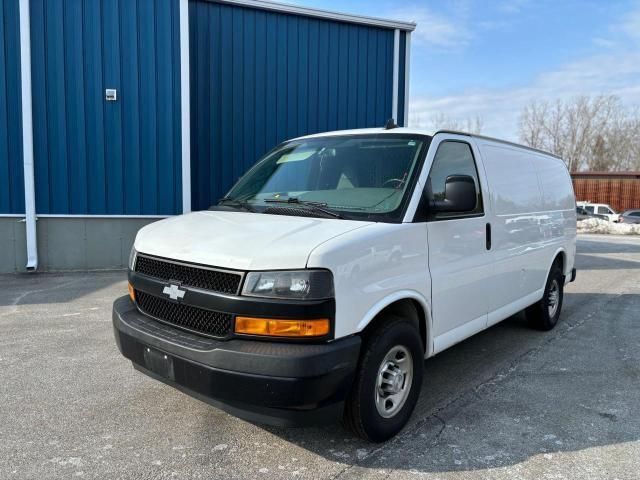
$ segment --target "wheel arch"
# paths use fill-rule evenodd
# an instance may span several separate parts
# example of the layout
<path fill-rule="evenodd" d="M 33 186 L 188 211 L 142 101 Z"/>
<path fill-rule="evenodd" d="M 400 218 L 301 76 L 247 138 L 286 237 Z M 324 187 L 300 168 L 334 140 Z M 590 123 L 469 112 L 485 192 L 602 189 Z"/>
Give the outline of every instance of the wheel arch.
<path fill-rule="evenodd" d="M 550 272 L 553 266 L 556 262 L 560 262 L 561 269 L 563 277 L 567 275 L 566 269 L 567 263 L 567 255 L 566 251 L 564 247 L 557 248 L 547 266 L 546 272 L 547 272 L 544 278 L 544 282 L 541 287 L 544 290 Z"/>
<path fill-rule="evenodd" d="M 414 320 L 419 328 L 420 335 L 426 357 L 431 356 L 433 352 L 432 327 L 430 311 L 430 307 L 426 299 L 420 293 L 413 291 L 401 291 L 389 296 L 378 302 L 372 307 L 358 324 L 357 329 L 359 333 L 364 334 L 376 328 L 376 327 L 386 313 L 395 313 L 401 316 L 405 316 Z"/>
<path fill-rule="evenodd" d="M 548 267 L 547 271 L 549 272 L 554 264 L 559 261 L 563 276 L 566 275 L 567 255 L 565 249 L 562 247 L 557 249 L 553 256 L 552 260 Z"/>

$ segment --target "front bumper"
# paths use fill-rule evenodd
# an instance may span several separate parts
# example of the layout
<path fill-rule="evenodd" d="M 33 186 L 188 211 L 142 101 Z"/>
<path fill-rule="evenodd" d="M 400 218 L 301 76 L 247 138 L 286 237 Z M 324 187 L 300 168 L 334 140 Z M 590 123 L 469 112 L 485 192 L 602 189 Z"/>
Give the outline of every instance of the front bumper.
<path fill-rule="evenodd" d="M 112 318 L 116 342 L 120 351 L 139 371 L 239 417 L 252 421 L 280 426 L 309 425 L 337 419 L 341 415 L 346 397 L 355 374 L 361 342 L 357 336 L 322 344 L 282 343 L 237 339 L 221 341 L 185 332 L 153 320 L 139 312 L 126 295 L 114 301 Z"/>

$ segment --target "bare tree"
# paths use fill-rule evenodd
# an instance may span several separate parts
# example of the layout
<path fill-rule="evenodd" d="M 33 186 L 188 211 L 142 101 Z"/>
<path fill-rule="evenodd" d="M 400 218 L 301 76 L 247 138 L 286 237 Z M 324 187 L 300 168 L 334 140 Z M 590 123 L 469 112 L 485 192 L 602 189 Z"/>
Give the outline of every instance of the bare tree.
<path fill-rule="evenodd" d="M 640 158 L 638 154 L 638 140 L 640 136 L 640 117 L 637 110 L 631 111 L 623 106 L 619 98 L 615 96 L 586 97 L 582 96 L 568 102 L 558 101 L 551 103 L 544 101 L 534 101 L 525 107 L 520 116 L 519 126 L 521 141 L 530 146 L 550 151 L 564 158 L 571 172 L 586 169 L 591 171 L 626 170 L 640 169 Z"/>
<path fill-rule="evenodd" d="M 545 134 L 545 126 L 548 116 L 549 104 L 545 102 L 534 102 L 525 106 L 520 116 L 519 122 L 519 126 L 521 141 L 529 146 L 540 149 L 545 148 L 544 143 L 546 139 Z"/>

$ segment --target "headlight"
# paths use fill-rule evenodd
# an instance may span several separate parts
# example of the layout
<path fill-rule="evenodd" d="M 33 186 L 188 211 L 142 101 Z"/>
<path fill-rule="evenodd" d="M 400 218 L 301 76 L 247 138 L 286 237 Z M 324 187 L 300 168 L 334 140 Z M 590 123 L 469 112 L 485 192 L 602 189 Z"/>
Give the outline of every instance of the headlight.
<path fill-rule="evenodd" d="M 251 272 L 247 274 L 242 293 L 243 295 L 270 298 L 281 298 L 311 300 L 326 299 L 334 296 L 333 279 L 331 272 L 324 270 L 300 270 L 294 271 Z"/>
<path fill-rule="evenodd" d="M 128 265 L 129 270 L 134 270 L 137 253 L 136 249 L 132 246 L 130 253 Z"/>

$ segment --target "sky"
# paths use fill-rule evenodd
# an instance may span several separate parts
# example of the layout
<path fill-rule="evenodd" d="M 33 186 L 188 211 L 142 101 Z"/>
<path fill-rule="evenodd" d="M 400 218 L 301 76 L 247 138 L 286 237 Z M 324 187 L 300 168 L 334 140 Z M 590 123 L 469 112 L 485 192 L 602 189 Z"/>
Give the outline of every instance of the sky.
<path fill-rule="evenodd" d="M 523 107 L 534 100 L 568 100 L 580 95 L 614 94 L 620 97 L 623 104 L 631 108 L 640 107 L 640 0 L 439 0 L 374 1 L 370 0 L 298 0 L 292 3 L 312 7 L 397 20 L 415 21 L 418 26 L 412 37 L 410 101 L 410 126 L 432 127 L 434 118 L 448 118 L 463 124 L 468 119 L 481 118 L 483 134 L 513 140 L 518 140 L 518 117 Z"/>

